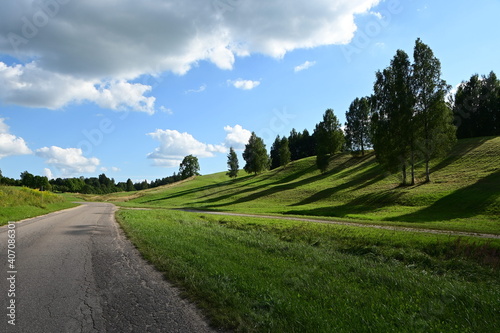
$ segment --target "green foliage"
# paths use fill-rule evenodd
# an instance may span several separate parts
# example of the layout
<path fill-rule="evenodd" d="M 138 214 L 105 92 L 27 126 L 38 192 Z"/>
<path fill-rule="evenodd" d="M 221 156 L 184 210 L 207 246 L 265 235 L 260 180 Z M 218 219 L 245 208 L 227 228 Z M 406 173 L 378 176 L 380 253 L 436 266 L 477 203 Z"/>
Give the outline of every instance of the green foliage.
<path fill-rule="evenodd" d="M 492 70 L 489 75 L 480 77 L 476 74 L 471 77 L 467 82 L 462 82 L 455 95 L 453 110 L 455 118 L 455 123 L 458 128 L 457 133 L 457 138 L 468 138 L 495 135 L 500 135 L 500 81 Z"/>
<path fill-rule="evenodd" d="M 310 132 L 306 129 L 301 133 L 296 131 L 295 129 L 292 129 L 288 138 L 289 144 L 290 153 L 290 157 L 291 161 L 293 161 L 308 157 L 315 156 L 316 154 L 316 145 L 315 138 L 308 133 Z"/>
<path fill-rule="evenodd" d="M 408 167 L 411 171 L 411 185 L 415 185 L 415 166 L 422 160 L 426 165 L 426 181 L 430 181 L 430 159 L 445 155 L 451 148 L 456 140 L 451 111 L 445 102 L 445 96 L 450 88 L 441 77 L 441 65 L 429 47 L 417 39 L 414 50 L 414 63 L 410 64 L 408 55 L 403 50 L 398 50 L 389 67 L 381 72 L 377 72 L 372 101 L 374 112 L 372 119 L 372 135 L 373 145 L 379 161 L 388 171 L 393 172 L 399 169 L 402 173 L 402 184 L 406 186 Z"/>
<path fill-rule="evenodd" d="M 233 147 L 230 147 L 230 150 L 228 156 L 227 154 L 228 162 L 227 160 L 228 171 L 226 174 L 231 178 L 235 178 L 238 176 L 239 168 L 239 164 L 237 155 Z"/>
<path fill-rule="evenodd" d="M 285 166 L 289 164 L 291 160 L 291 154 L 290 152 L 288 139 L 284 136 L 280 141 L 279 148 L 279 152 L 280 166 Z"/>
<path fill-rule="evenodd" d="M 279 135 L 278 134 L 270 150 L 270 169 L 272 170 L 277 168 L 281 165 L 280 158 L 280 148 L 281 140 Z"/>
<path fill-rule="evenodd" d="M 385 168 L 391 172 L 398 170 L 402 170 L 402 182 L 405 186 L 407 182 L 406 177 L 415 137 L 415 128 L 412 116 L 413 112 L 414 98 L 412 94 L 411 77 L 411 65 L 407 54 L 403 50 L 399 50 L 391 61 L 391 65 L 382 71 L 376 72 L 376 81 L 374 87 L 373 103 L 374 114 L 372 128 L 372 132 L 373 144 L 378 160 Z"/>
<path fill-rule="evenodd" d="M 445 97 L 451 87 L 447 85 L 445 81 L 441 79 L 441 66 L 440 62 L 434 55 L 430 47 L 423 43 L 418 39 L 415 46 L 414 53 L 414 60 L 412 76 L 413 86 L 413 92 L 415 96 L 415 119 L 417 134 L 415 149 L 420 153 L 426 165 L 426 182 L 430 181 L 430 168 L 429 163 L 432 158 L 443 156 L 447 154 L 456 141 L 456 129 L 453 123 L 453 114 L 445 101 Z"/>
<path fill-rule="evenodd" d="M 328 158 L 334 154 L 341 151 L 344 144 L 344 135 L 341 129 L 340 123 L 334 113 L 333 109 L 327 109 L 323 117 L 323 121 L 316 125 L 314 136 L 316 140 L 317 162 L 318 168 L 323 172 L 325 172 L 328 165 Z"/>
<path fill-rule="evenodd" d="M 189 155 L 185 157 L 184 158 L 180 165 L 179 172 L 181 179 L 185 179 L 194 176 L 199 175 L 200 166 L 199 165 L 198 158 L 192 155 Z"/>
<path fill-rule="evenodd" d="M 356 98 L 351 104 L 348 111 L 346 113 L 346 122 L 345 126 L 346 140 L 347 149 L 354 152 L 361 151 L 362 156 L 371 145 L 370 132 L 370 121 L 371 109 L 369 97 L 364 97 L 362 98 Z"/>
<path fill-rule="evenodd" d="M 500 244 L 497 240 L 488 243 L 466 238 L 419 234 L 342 226 L 324 225 L 313 223 L 241 217 L 223 217 L 164 210 L 142 211 L 126 210 L 118 213 L 120 224 L 145 258 L 154 264 L 169 280 L 183 288 L 184 294 L 201 307 L 216 327 L 241 332 L 455 332 L 493 332 L 500 324 L 498 310 L 500 291 L 498 256 Z"/>
<path fill-rule="evenodd" d="M 243 153 L 243 157 L 246 162 L 244 169 L 247 173 L 252 173 L 257 174 L 262 172 L 268 169 L 269 165 L 269 159 L 264 141 L 253 132 L 249 140 L 248 144 L 245 145 L 245 149 Z"/>

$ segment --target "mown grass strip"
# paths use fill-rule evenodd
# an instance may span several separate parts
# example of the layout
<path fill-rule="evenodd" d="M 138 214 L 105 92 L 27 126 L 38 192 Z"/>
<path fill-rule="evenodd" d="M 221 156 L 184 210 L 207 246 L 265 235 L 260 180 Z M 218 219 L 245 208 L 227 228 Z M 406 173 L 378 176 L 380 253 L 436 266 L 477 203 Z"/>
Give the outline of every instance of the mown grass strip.
<path fill-rule="evenodd" d="M 184 212 L 163 210 L 145 211 L 127 211 L 118 212 L 119 220 L 125 231 L 147 260 L 151 262 L 205 311 L 215 326 L 246 332 L 487 332 L 500 328 L 500 280 L 499 267 L 500 241 L 405 233 L 383 230 L 372 230 L 343 226 L 321 225 L 297 221 L 267 220 L 255 218 L 208 216 Z"/>

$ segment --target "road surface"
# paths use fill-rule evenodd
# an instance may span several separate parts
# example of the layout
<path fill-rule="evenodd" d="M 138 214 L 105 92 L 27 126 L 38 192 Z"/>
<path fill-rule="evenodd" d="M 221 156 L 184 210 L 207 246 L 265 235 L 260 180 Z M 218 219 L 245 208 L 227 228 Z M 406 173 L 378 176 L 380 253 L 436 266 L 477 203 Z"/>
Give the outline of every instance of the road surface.
<path fill-rule="evenodd" d="M 1 319 L 0 332 L 147 332 L 212 332 L 195 307 L 178 297 L 178 291 L 166 282 L 161 274 L 148 265 L 125 237 L 114 220 L 114 205 L 102 203 L 85 203 L 79 207 L 5 226 L 0 228 L 0 267 Z"/>

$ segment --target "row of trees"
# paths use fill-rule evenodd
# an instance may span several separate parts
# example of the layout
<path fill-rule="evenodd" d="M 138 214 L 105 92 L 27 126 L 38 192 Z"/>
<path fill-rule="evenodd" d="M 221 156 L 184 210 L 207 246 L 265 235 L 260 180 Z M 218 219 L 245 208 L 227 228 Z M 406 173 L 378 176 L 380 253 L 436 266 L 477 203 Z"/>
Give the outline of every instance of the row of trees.
<path fill-rule="evenodd" d="M 453 105 L 453 110 L 455 121 L 457 128 L 457 135 L 458 139 L 485 136 L 495 136 L 500 135 L 500 82 L 494 72 L 490 72 L 488 76 L 475 74 L 467 81 L 463 82 L 458 88 L 453 100 L 449 102 Z"/>
<path fill-rule="evenodd" d="M 498 97 L 498 82 L 494 74 L 472 83 L 463 83 L 459 88 L 453 105 L 446 102 L 446 97 L 451 88 L 441 77 L 441 65 L 431 49 L 418 38 L 414 48 L 412 63 L 405 51 L 399 49 L 387 68 L 377 72 L 372 96 L 354 99 L 346 113 L 345 129 L 343 130 L 332 108 L 325 111 L 322 122 L 317 124 L 312 135 L 306 130 L 300 134 L 293 130 L 288 138 L 277 136 L 268 155 L 263 141 L 253 133 L 244 151 L 245 171 L 252 173 L 258 173 L 269 168 L 273 169 L 285 165 L 294 160 L 315 155 L 318 168 L 323 172 L 327 170 L 330 158 L 333 154 L 345 150 L 364 154 L 367 149 L 374 149 L 377 159 L 389 172 L 401 172 L 403 184 L 415 184 L 415 166 L 420 163 L 425 164 L 426 181 L 430 181 L 430 159 L 446 154 L 456 140 L 456 127 L 453 123 L 453 114 L 452 109 L 457 110 L 463 105 L 471 86 L 480 83 L 489 89 L 483 89 L 485 95 Z M 491 118 L 491 123 L 497 122 L 499 109 L 493 102 L 494 98 L 477 97 L 485 105 L 475 109 L 482 117 Z M 236 177 L 238 163 L 236 155 L 232 149 L 228 157 L 229 176 Z M 494 130 L 486 130 L 486 121 L 476 123 L 469 121 L 477 126 L 481 135 L 495 135 Z M 488 124 L 493 128 L 498 125 Z"/>
<path fill-rule="evenodd" d="M 130 178 L 125 182 L 118 182 L 117 184 L 113 178 L 108 178 L 104 173 L 96 177 L 84 178 L 86 177 L 60 178 L 50 180 L 45 176 L 34 175 L 26 171 L 22 172 L 19 179 L 3 177 L 0 169 L 0 184 L 11 186 L 23 186 L 36 189 L 58 192 L 63 192 L 90 194 L 105 194 L 123 191 L 136 191 L 170 184 L 199 174 L 199 165 L 196 157 L 190 155 L 185 157 L 180 166 L 179 172 L 167 177 L 148 182 L 146 180 L 134 183 Z"/>

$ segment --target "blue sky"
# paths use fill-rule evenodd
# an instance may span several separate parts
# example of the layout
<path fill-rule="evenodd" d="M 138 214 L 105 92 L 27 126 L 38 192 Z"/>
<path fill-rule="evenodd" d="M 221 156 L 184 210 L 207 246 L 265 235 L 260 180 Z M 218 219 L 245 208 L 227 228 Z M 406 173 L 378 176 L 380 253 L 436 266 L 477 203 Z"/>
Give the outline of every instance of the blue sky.
<path fill-rule="evenodd" d="M 17 178 L 23 170 L 51 177 L 96 176 L 103 172 L 119 181 L 163 178 L 177 171 L 181 158 L 192 153 L 199 157 L 202 175 L 226 170 L 227 151 L 229 147 L 242 148 L 252 130 L 262 137 L 269 149 L 276 135 L 288 135 L 291 129 L 312 131 L 327 108 L 332 108 L 343 124 L 346 110 L 353 99 L 371 94 L 376 70 L 386 68 L 397 49 L 404 49 L 411 57 L 415 40 L 420 37 L 442 62 L 443 78 L 454 87 L 474 74 L 500 73 L 498 25 L 499 0 L 458 1 L 396 0 L 329 0 L 299 1 L 269 0 L 264 2 L 247 0 L 137 1 L 23 0 L 0 3 L 0 168 L 5 176 Z M 240 155 L 240 168 L 245 164 Z"/>

